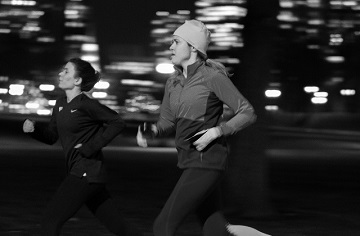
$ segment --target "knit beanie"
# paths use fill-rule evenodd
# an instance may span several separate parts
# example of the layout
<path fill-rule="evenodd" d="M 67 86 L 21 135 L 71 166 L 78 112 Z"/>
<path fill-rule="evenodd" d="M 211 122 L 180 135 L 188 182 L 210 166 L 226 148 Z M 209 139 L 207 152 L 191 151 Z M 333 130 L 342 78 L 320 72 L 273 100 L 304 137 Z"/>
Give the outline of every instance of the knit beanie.
<path fill-rule="evenodd" d="M 210 32 L 202 22 L 197 20 L 186 20 L 184 24 L 177 28 L 173 34 L 182 38 L 196 49 L 206 56 L 207 56 L 206 52 L 209 44 L 210 42 Z"/>

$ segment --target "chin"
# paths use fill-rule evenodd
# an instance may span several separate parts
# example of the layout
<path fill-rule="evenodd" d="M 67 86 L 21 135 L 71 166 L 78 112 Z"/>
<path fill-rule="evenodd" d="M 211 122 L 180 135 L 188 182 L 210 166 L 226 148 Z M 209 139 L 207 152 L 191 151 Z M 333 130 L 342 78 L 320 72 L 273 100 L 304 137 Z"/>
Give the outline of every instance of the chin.
<path fill-rule="evenodd" d="M 178 66 L 180 64 L 174 60 L 171 60 L 171 63 L 176 66 Z"/>

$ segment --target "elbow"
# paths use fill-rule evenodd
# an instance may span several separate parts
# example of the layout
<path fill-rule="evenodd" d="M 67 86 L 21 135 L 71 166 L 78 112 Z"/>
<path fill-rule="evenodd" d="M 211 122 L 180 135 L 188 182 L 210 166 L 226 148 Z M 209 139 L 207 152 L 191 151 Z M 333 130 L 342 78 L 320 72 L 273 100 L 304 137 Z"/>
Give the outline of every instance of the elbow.
<path fill-rule="evenodd" d="M 254 113 L 252 113 L 249 123 L 252 124 L 254 124 L 257 120 L 257 115 Z"/>

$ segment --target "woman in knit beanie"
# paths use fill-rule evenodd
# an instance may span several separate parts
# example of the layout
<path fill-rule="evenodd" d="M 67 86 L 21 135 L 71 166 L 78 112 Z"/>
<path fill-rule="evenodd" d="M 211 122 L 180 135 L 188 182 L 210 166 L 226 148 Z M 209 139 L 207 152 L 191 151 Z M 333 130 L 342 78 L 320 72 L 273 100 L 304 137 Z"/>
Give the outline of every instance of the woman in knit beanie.
<path fill-rule="evenodd" d="M 208 236 L 264 236 L 267 235 L 250 227 L 230 224 L 221 212 L 220 183 L 226 169 L 228 152 L 225 137 L 233 134 L 243 129 L 254 122 L 256 118 L 253 107 L 242 95 L 232 83 L 225 68 L 222 64 L 207 58 L 207 51 L 210 40 L 210 32 L 202 22 L 195 20 L 190 20 L 181 25 L 173 34 L 173 39 L 170 47 L 171 55 L 171 60 L 174 65 L 175 73 L 167 80 L 159 118 L 156 124 L 140 126 L 138 131 L 137 140 L 140 146 L 147 147 L 147 142 L 144 134 L 151 132 L 153 136 L 161 136 L 175 131 L 175 142 L 178 153 L 178 167 L 183 170 L 182 174 L 161 212 L 155 221 L 153 229 L 155 236 L 173 236 L 180 225 L 190 213 L 195 212 L 203 228 L 203 235 Z M 223 109 L 224 103 L 236 114 L 228 121 L 222 120 Z"/>

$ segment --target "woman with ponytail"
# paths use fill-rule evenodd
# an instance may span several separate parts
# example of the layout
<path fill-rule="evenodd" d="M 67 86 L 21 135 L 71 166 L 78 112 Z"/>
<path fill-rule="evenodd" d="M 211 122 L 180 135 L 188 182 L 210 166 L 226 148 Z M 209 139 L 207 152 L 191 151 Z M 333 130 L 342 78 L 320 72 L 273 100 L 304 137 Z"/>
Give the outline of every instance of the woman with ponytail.
<path fill-rule="evenodd" d="M 175 142 L 178 153 L 178 167 L 183 170 L 182 174 L 161 212 L 155 221 L 153 229 L 155 236 L 173 236 L 180 225 L 190 213 L 195 212 L 203 228 L 203 236 L 264 236 L 267 235 L 250 227 L 239 225 L 233 225 L 228 222 L 221 211 L 221 202 L 219 185 L 226 168 L 228 151 L 225 138 L 243 129 L 254 122 L 256 118 L 253 107 L 241 94 L 231 81 L 225 67 L 220 63 L 207 58 L 207 50 L 210 40 L 210 32 L 202 22 L 195 20 L 190 20 L 181 25 L 173 34 L 173 38 L 170 48 L 171 54 L 171 60 L 174 65 L 175 73 L 167 80 L 159 118 L 156 124 L 140 126 L 138 130 L 137 139 L 139 146 L 147 147 L 146 138 L 149 132 L 154 136 L 159 136 L 175 131 Z M 222 120 L 223 109 L 224 103 L 236 114 L 228 121 Z"/>
<path fill-rule="evenodd" d="M 89 92 L 100 79 L 100 73 L 95 70 L 90 63 L 79 58 L 73 58 L 68 61 L 59 74 L 59 87 L 65 92 L 65 96 L 58 98 L 54 107 L 50 123 L 44 127 L 27 118 L 23 125 L 23 131 L 30 134 L 34 138 L 48 144 L 53 144 L 60 138 L 65 156 L 65 161 L 67 174 L 57 191 L 48 205 L 42 220 L 42 236 L 59 236 L 63 224 L 69 219 L 84 205 L 112 232 L 117 235 L 131 235 L 129 226 L 111 199 L 105 185 L 105 175 L 104 160 L 102 149 L 106 145 L 124 129 L 125 123 L 116 112 L 87 96 L 84 92 Z"/>

